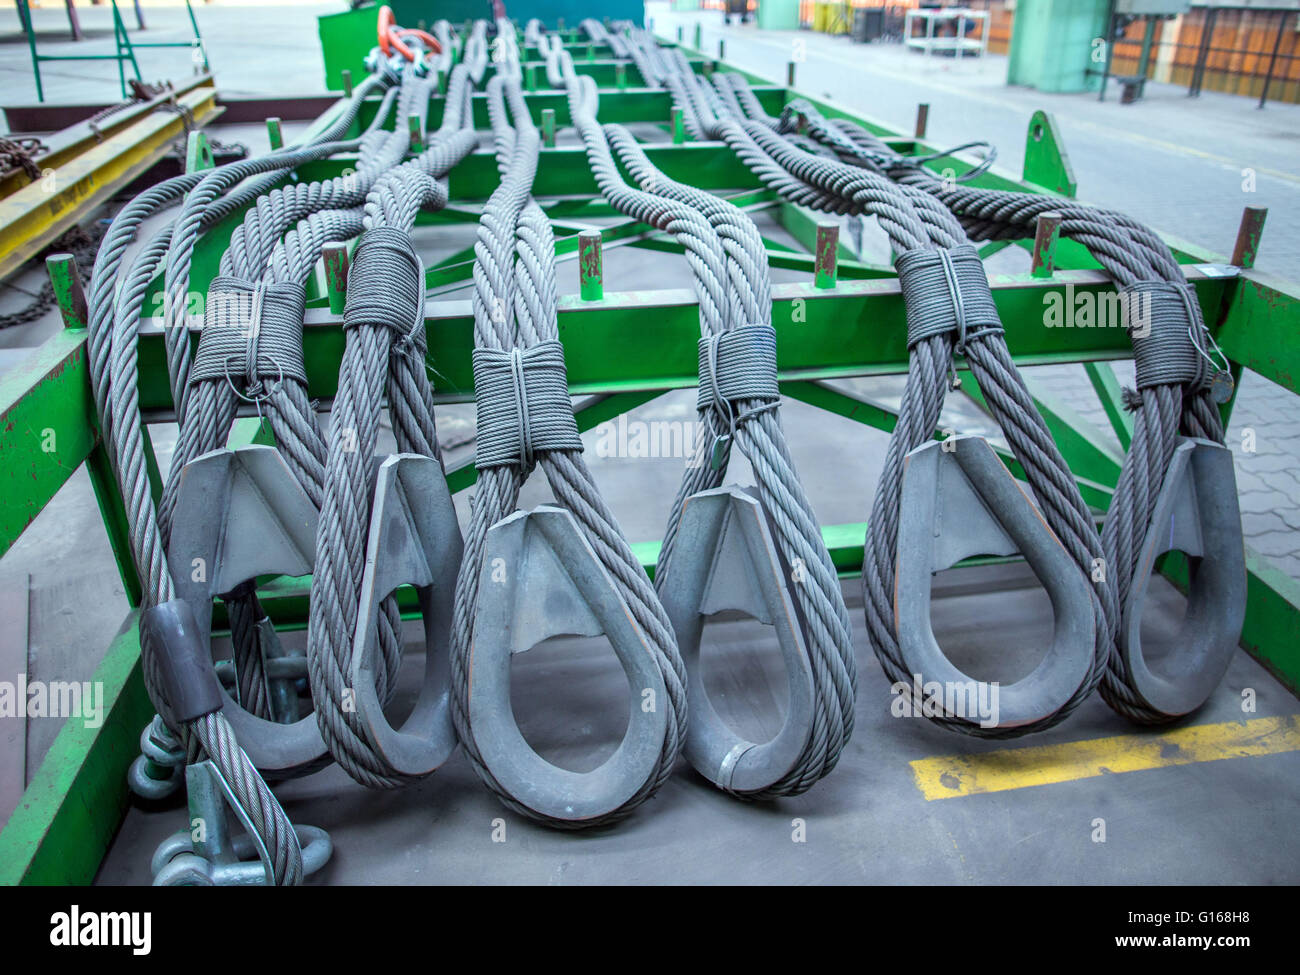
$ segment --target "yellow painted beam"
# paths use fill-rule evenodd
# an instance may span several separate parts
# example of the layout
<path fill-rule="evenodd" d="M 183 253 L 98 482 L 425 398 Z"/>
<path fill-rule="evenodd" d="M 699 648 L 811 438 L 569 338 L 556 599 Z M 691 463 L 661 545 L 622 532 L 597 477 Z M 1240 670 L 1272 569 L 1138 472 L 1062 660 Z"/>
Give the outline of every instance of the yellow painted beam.
<path fill-rule="evenodd" d="M 927 801 L 1054 784 L 1098 776 L 1234 758 L 1275 754 L 1300 750 L 1300 716 L 1292 715 L 1187 727 L 1156 734 L 1136 734 L 1048 745 L 1005 749 L 981 754 L 939 756 L 911 761 L 915 782 Z"/>
<path fill-rule="evenodd" d="M 185 132 L 185 121 L 175 112 L 158 110 L 54 170 L 52 175 L 19 189 L 0 202 L 0 281 L 12 274 L 62 234 L 84 218 L 88 209 L 108 200 L 112 194 L 138 177 L 166 153 L 172 141 Z M 191 113 L 194 125 L 202 125 L 219 115 L 215 88 L 203 87 L 180 96 L 176 101 Z"/>
<path fill-rule="evenodd" d="M 88 121 L 81 121 L 48 136 L 40 136 L 47 149 L 36 161 L 42 170 L 59 167 L 150 113 L 161 103 L 168 101 L 172 97 L 181 97 L 195 89 L 203 87 L 212 88 L 214 83 L 211 74 L 202 74 L 177 85 L 172 91 L 143 100 L 129 103 L 103 118 L 92 128 Z M 20 166 L 0 177 L 0 199 L 34 182 Z"/>

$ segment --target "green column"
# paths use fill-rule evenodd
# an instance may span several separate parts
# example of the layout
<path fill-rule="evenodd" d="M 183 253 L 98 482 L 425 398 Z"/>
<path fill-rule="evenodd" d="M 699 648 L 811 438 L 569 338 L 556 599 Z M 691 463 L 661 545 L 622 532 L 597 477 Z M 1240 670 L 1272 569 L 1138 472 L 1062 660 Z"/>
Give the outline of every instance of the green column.
<path fill-rule="evenodd" d="M 767 30 L 797 30 L 799 25 L 798 18 L 799 0 L 763 0 L 758 4 L 757 17 L 757 24 L 760 29 Z"/>
<path fill-rule="evenodd" d="M 1095 42 L 1105 37 L 1109 0 L 1020 0 L 1016 8 L 1008 65 L 1007 83 L 1027 86 L 1050 92 L 1078 92 L 1098 89 L 1105 62 L 1106 49 Z"/>

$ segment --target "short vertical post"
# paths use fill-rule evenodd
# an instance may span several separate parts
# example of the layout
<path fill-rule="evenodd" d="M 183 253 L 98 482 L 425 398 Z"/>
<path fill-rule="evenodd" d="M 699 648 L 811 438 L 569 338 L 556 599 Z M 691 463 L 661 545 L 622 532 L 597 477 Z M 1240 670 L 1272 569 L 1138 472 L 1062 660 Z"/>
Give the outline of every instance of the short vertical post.
<path fill-rule="evenodd" d="M 585 60 L 590 62 L 595 60 L 594 53 L 594 47 L 592 43 L 588 42 L 585 48 Z"/>
<path fill-rule="evenodd" d="M 718 61 L 725 61 L 725 38 L 720 38 L 718 42 Z"/>
<path fill-rule="evenodd" d="M 787 88 L 795 88 L 796 68 L 796 64 L 793 60 L 787 63 Z"/>
<path fill-rule="evenodd" d="M 1139 58 L 1138 74 L 1139 78 L 1137 94 L 1138 99 L 1144 96 L 1145 84 L 1150 64 L 1150 58 L 1158 17 L 1148 15 Z"/>
<path fill-rule="evenodd" d="M 1032 254 L 1031 275 L 1037 278 L 1049 278 L 1053 275 L 1055 267 L 1055 251 L 1058 240 L 1062 216 L 1059 212 L 1049 211 L 1039 215 L 1036 220 L 1034 241 Z"/>
<path fill-rule="evenodd" d="M 410 139 L 410 152 L 417 154 L 423 152 L 424 148 L 424 133 L 422 124 L 418 114 L 412 113 L 408 115 L 408 127 Z"/>
<path fill-rule="evenodd" d="M 283 147 L 283 140 L 281 119 L 277 117 L 271 117 L 266 120 L 270 150 L 274 151 Z"/>
<path fill-rule="evenodd" d="M 352 75 L 350 69 L 343 69 L 341 74 L 344 96 L 351 99 L 353 93 L 353 88 Z"/>
<path fill-rule="evenodd" d="M 541 114 L 541 121 L 542 139 L 544 147 L 553 148 L 555 145 L 556 123 L 556 114 L 554 109 L 544 108 Z"/>
<path fill-rule="evenodd" d="M 537 64 L 534 62 L 529 62 L 525 67 L 525 91 L 533 92 L 537 90 Z"/>
<path fill-rule="evenodd" d="M 914 134 L 916 139 L 925 139 L 928 125 L 929 103 L 921 103 L 917 105 L 917 110 Z"/>
<path fill-rule="evenodd" d="M 330 243 L 321 248 L 325 272 L 326 289 L 331 314 L 339 315 L 343 313 L 346 302 L 347 281 L 350 265 L 347 245 L 343 243 Z"/>
<path fill-rule="evenodd" d="M 1265 107 L 1270 88 L 1272 82 L 1282 40 L 1287 30 L 1287 15 L 1286 11 L 1280 11 L 1278 29 L 1258 105 L 1261 109 Z"/>
<path fill-rule="evenodd" d="M 673 144 L 680 145 L 686 141 L 684 123 L 682 111 L 680 107 L 674 106 L 671 110 L 671 126 L 672 140 Z"/>
<path fill-rule="evenodd" d="M 579 256 L 580 298 L 585 301 L 594 301 L 603 299 L 603 266 L 601 246 L 601 235 L 599 231 L 582 231 L 579 235 Z"/>
<path fill-rule="evenodd" d="M 615 66 L 615 85 L 618 90 L 625 90 L 627 86 L 627 80 L 626 67 L 625 63 L 620 61 Z"/>
<path fill-rule="evenodd" d="M 837 283 L 837 260 L 839 223 L 826 221 L 817 223 L 816 237 L 814 286 L 819 289 L 834 289 Z"/>
<path fill-rule="evenodd" d="M 1260 207 L 1245 207 L 1243 211 L 1238 233 L 1232 254 L 1231 262 L 1233 266 L 1244 269 L 1253 268 L 1268 210 Z"/>
<path fill-rule="evenodd" d="M 71 34 L 72 41 L 81 41 L 83 36 L 76 10 L 72 2 L 65 3 Z"/>
<path fill-rule="evenodd" d="M 697 22 L 694 26 L 694 41 L 693 46 L 694 50 L 698 51 L 702 50 L 702 25 Z"/>
<path fill-rule="evenodd" d="M 89 319 L 88 305 L 76 260 L 72 254 L 62 253 L 46 257 L 46 264 L 57 306 L 65 328 L 77 330 L 87 328 Z"/>
<path fill-rule="evenodd" d="M 682 25 L 678 25 L 676 29 L 676 40 L 679 45 L 683 43 L 684 39 L 684 28 Z"/>

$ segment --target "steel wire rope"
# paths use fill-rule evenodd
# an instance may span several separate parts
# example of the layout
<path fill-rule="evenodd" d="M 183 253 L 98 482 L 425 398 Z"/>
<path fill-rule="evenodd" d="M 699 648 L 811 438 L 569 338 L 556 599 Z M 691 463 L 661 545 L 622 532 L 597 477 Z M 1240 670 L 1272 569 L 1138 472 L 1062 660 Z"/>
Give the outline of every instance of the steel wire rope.
<path fill-rule="evenodd" d="M 864 550 L 864 602 L 874 650 L 892 684 L 910 695 L 913 677 L 902 655 L 892 616 L 903 456 L 934 437 L 958 344 L 1023 470 L 1039 507 L 1054 532 L 1090 584 L 1088 591 L 1095 621 L 1096 640 L 1085 678 L 1061 706 L 1038 720 L 1015 727 L 982 727 L 977 721 L 945 708 L 931 719 L 949 729 L 980 737 L 1012 737 L 1051 727 L 1068 715 L 1099 684 L 1111 651 L 1118 612 L 1112 587 L 1092 577 L 1094 566 L 1104 553 L 1089 511 L 1059 451 L 1018 374 L 998 326 L 979 330 L 959 344 L 950 330 L 910 343 L 908 381 L 877 489 Z M 910 252 L 949 251 L 966 243 L 966 234 L 945 205 L 920 189 L 892 182 L 888 177 L 809 153 L 791 143 L 766 122 L 753 119 L 727 124 L 703 114 L 724 99 L 708 99 L 694 74 L 685 72 L 679 62 L 676 100 L 686 113 L 695 113 L 700 131 L 721 137 L 771 189 L 796 202 L 836 212 L 872 213 L 887 233 L 900 259 Z"/>
<path fill-rule="evenodd" d="M 410 237 L 421 209 L 440 209 L 447 204 L 446 173 L 478 145 L 467 108 L 473 68 L 463 63 L 451 72 L 443 123 L 422 154 L 379 175 L 365 197 L 362 235 L 352 264 L 344 317 L 346 341 L 332 410 L 309 612 L 308 649 L 309 674 L 318 723 L 330 753 L 353 779 L 371 788 L 394 788 L 419 778 L 396 769 L 373 743 L 358 709 L 351 705 L 350 671 L 359 612 L 371 502 L 371 478 L 384 392 L 399 452 L 419 454 L 441 462 L 425 353 L 423 268 Z M 401 660 L 395 603 L 391 611 L 395 663 Z M 418 99 L 421 120 L 428 96 Z"/>
<path fill-rule="evenodd" d="M 125 281 L 119 279 L 122 262 L 144 219 L 179 200 L 207 177 L 195 172 L 168 180 L 136 197 L 113 220 L 94 264 L 88 298 L 88 349 L 92 389 L 101 426 L 127 507 L 129 538 L 136 567 L 143 583 L 145 608 L 160 606 L 176 597 L 161 542 L 149 482 L 137 383 L 139 314 L 154 271 L 170 245 L 170 227 L 154 236 L 132 263 Z M 159 670 L 160 656 L 149 627 L 141 627 L 142 655 L 146 687 L 168 731 L 178 734 L 178 746 L 190 762 L 206 754 L 229 788 L 231 797 L 270 856 L 271 880 L 277 884 L 298 884 L 303 877 L 300 840 L 278 801 L 240 747 L 232 728 L 218 709 L 182 723 L 172 713 Z M 362 101 L 379 82 L 369 79 L 359 87 L 343 113 L 317 137 L 326 143 L 337 138 L 354 120 Z M 228 205 L 215 200 L 196 222 L 200 230 L 225 216 L 251 192 L 266 187 L 266 179 L 255 180 Z"/>
<path fill-rule="evenodd" d="M 515 509 L 519 492 L 531 469 L 526 459 L 486 464 L 481 456 L 456 597 L 452 637 L 453 716 L 461 742 L 476 771 L 508 808 L 552 827 L 570 829 L 604 825 L 623 818 L 657 791 L 671 772 L 684 740 L 686 713 L 684 669 L 670 623 L 648 579 L 582 461 L 580 441 L 565 449 L 538 449 L 533 458 L 545 474 L 558 503 L 569 510 L 641 628 L 653 662 L 662 677 L 667 695 L 667 726 L 650 774 L 626 801 L 603 814 L 582 820 L 563 819 L 534 809 L 496 780 L 483 758 L 469 714 L 469 659 L 474 633 L 480 571 L 488 529 Z M 474 271 L 475 344 L 477 349 L 502 351 L 535 349 L 545 343 L 558 343 L 553 235 L 545 214 L 530 195 L 541 142 L 523 99 L 518 62 L 508 47 L 487 90 L 502 181 L 485 206 L 478 233 Z"/>
<path fill-rule="evenodd" d="M 750 798 L 761 799 L 800 794 L 831 771 L 853 730 L 856 689 L 856 666 L 847 611 L 844 606 L 839 581 L 817 521 L 795 472 L 773 400 L 741 399 L 733 408 L 748 421 L 736 425 L 735 438 L 754 470 L 762 501 L 775 526 L 778 544 L 787 565 L 802 567 L 793 595 L 805 621 L 816 702 L 809 738 L 792 769 L 764 789 L 743 793 Z M 771 325 L 771 296 L 765 249 L 753 221 L 733 204 L 705 192 L 670 180 L 652 165 L 631 134 L 620 125 L 598 126 L 595 87 L 579 81 L 566 52 L 556 55 L 570 90 L 571 112 L 588 146 L 589 160 L 603 193 L 618 210 L 644 220 L 644 209 L 622 183 L 609 149 L 646 192 L 689 208 L 709 222 L 725 255 L 724 276 L 732 299 L 723 304 L 724 318 L 701 314 L 706 339 L 749 324 Z M 709 433 L 726 420 L 712 406 L 702 408 L 694 460 L 687 468 L 666 529 L 655 579 L 660 589 L 670 570 L 683 506 L 693 494 L 722 486 L 727 470 L 725 459 L 716 466 L 708 458 L 711 450 Z M 671 230 L 688 248 L 698 231 L 690 220 Z M 662 218 L 648 222 L 667 230 L 671 225 Z"/>
<path fill-rule="evenodd" d="M 1139 555 L 1168 474 L 1179 434 L 1224 443 L 1223 424 L 1209 387 L 1206 349 L 1216 349 L 1196 301 L 1186 303 L 1193 320 L 1170 322 L 1182 347 L 1171 354 L 1196 363 L 1199 369 L 1171 368 L 1162 376 L 1159 363 L 1143 363 L 1155 376 L 1139 376 L 1139 390 L 1124 390 L 1124 404 L 1133 416 L 1133 433 L 1101 532 L 1109 574 L 1119 605 L 1126 605 L 1134 586 L 1142 582 L 1137 573 Z M 1026 239 L 1034 236 L 1038 216 L 1050 212 L 1061 215 L 1061 234 L 1084 245 L 1121 289 L 1137 290 L 1154 283 L 1186 289 L 1186 279 L 1167 244 L 1143 224 L 1119 212 L 1039 194 L 988 189 L 954 184 L 907 160 L 863 128 L 845 119 L 831 123 L 863 162 L 886 170 L 895 178 L 926 189 L 950 208 L 973 240 Z M 1111 708 L 1140 724 L 1162 724 L 1183 716 L 1162 711 L 1144 699 L 1122 654 L 1124 632 L 1121 627 L 1099 690 Z M 1145 331 L 1166 327 L 1164 316 L 1156 316 Z M 1134 333 L 1135 356 L 1148 336 Z"/>

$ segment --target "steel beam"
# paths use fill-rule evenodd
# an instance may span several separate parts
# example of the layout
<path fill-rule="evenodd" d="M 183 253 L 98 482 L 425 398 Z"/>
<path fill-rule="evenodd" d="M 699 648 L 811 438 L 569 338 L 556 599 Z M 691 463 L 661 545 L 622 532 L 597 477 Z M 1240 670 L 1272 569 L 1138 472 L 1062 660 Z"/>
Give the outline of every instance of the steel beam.
<path fill-rule="evenodd" d="M 62 234 L 86 218 L 89 212 L 148 169 L 169 150 L 172 142 L 187 130 L 186 120 L 174 112 L 154 111 L 55 169 L 51 175 L 17 190 L 0 202 L 0 237 L 5 244 L 0 256 L 0 279 L 10 276 Z M 175 100 L 193 117 L 193 124 L 204 125 L 219 114 L 214 88 L 200 86 Z"/>

